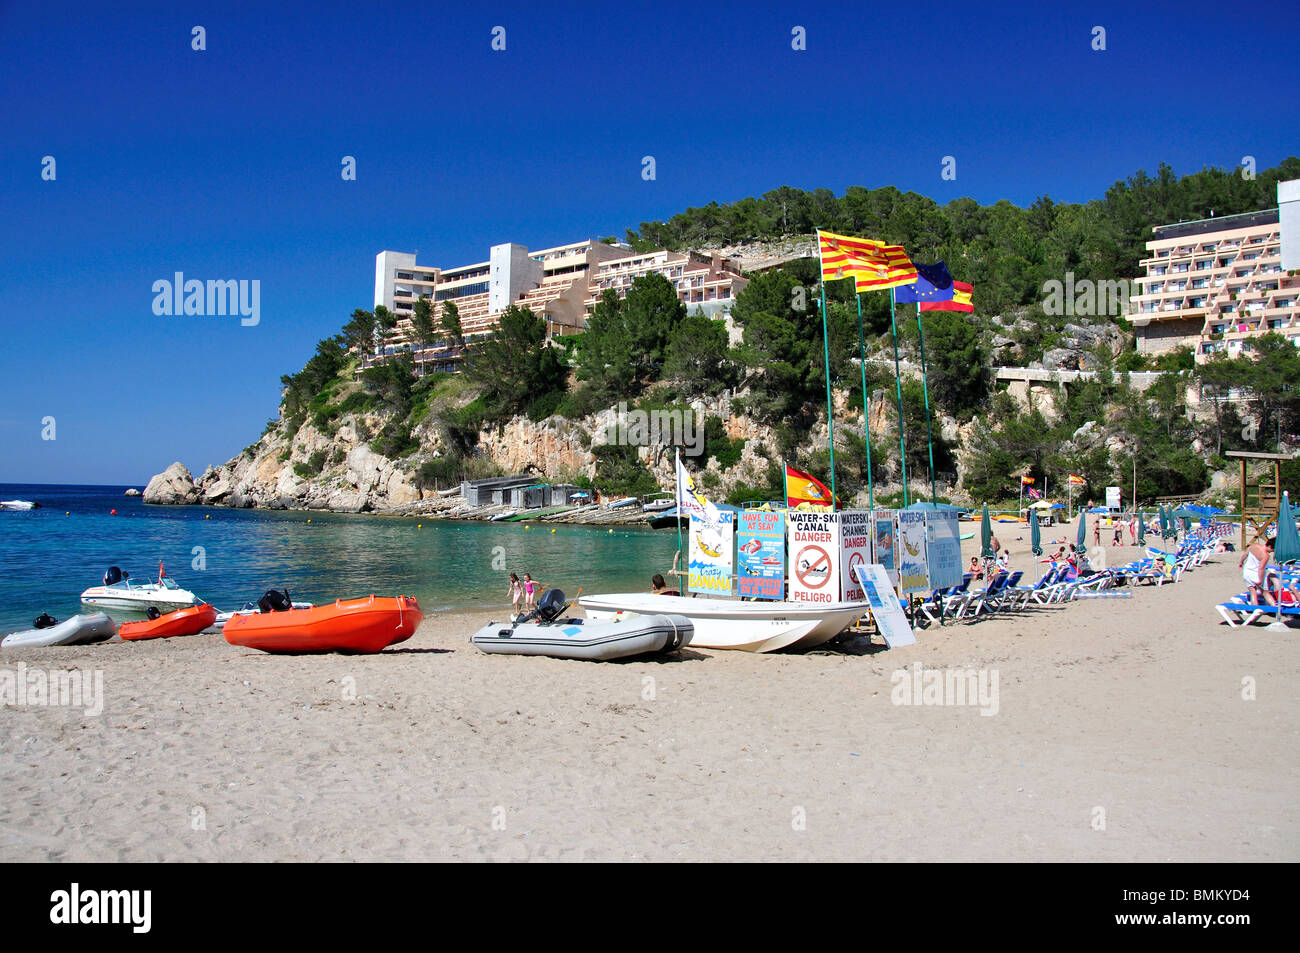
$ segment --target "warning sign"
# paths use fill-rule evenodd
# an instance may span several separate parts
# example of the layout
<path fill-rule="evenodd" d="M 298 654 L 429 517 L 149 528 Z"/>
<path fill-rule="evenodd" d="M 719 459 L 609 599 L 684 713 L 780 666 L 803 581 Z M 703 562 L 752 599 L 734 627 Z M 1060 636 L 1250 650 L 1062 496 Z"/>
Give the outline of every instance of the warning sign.
<path fill-rule="evenodd" d="M 787 521 L 789 565 L 789 600 L 801 602 L 830 603 L 840 600 L 840 530 L 838 514 L 825 511 L 789 511 Z"/>
<path fill-rule="evenodd" d="M 871 512 L 863 510 L 846 510 L 839 513 L 841 532 L 841 564 L 844 568 L 840 598 L 844 601 L 864 601 L 864 592 L 855 572 L 856 567 L 865 565 L 871 561 L 871 549 L 873 524 Z"/>

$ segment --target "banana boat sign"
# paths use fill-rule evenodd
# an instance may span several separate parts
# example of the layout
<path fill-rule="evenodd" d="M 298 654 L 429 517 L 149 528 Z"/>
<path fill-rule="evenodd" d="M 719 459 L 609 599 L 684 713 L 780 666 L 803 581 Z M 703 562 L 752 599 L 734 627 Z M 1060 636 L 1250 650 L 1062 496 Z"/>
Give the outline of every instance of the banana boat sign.
<path fill-rule="evenodd" d="M 900 589 L 904 595 L 916 592 L 929 591 L 929 578 L 926 542 L 926 528 L 925 513 L 921 511 L 899 510 L 897 514 L 898 534 L 896 555 Z"/>
<path fill-rule="evenodd" d="M 717 510 L 717 520 L 704 519 L 692 512 L 690 522 L 690 533 L 688 575 L 688 587 L 690 591 L 715 596 L 728 596 L 732 594 L 733 562 L 735 527 L 735 513 Z"/>

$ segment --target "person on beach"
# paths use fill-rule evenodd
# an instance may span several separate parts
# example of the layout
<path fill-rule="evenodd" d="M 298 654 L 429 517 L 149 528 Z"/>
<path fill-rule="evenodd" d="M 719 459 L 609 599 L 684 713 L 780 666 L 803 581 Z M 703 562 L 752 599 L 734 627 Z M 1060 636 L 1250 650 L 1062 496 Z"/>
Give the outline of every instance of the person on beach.
<path fill-rule="evenodd" d="M 998 555 L 996 562 L 996 567 L 999 572 L 1004 572 L 1009 571 L 1009 567 L 1010 555 L 1008 550 L 1002 550 Z"/>
<path fill-rule="evenodd" d="M 1239 564 L 1243 578 L 1247 585 L 1248 602 L 1258 604 L 1264 604 L 1272 606 L 1276 604 L 1271 594 L 1263 585 L 1266 570 L 1273 551 L 1274 543 L 1272 539 L 1254 542 L 1243 551 Z"/>
<path fill-rule="evenodd" d="M 517 574 L 513 572 L 509 575 L 510 582 L 507 595 L 511 598 L 512 611 L 512 615 L 518 615 L 520 601 L 523 596 L 523 587 Z"/>
<path fill-rule="evenodd" d="M 1099 548 L 1101 546 L 1100 539 L 1100 519 L 1094 521 L 1094 545 Z"/>
<path fill-rule="evenodd" d="M 972 555 L 968 571 L 974 581 L 983 579 L 983 572 L 980 566 L 978 557 Z"/>
<path fill-rule="evenodd" d="M 662 575 L 655 573 L 652 578 L 652 585 L 651 590 L 652 594 L 679 595 L 678 590 L 670 588 Z"/>
<path fill-rule="evenodd" d="M 1114 529 L 1112 547 L 1122 546 L 1122 536 L 1123 524 L 1117 521 Z"/>
<path fill-rule="evenodd" d="M 536 596 L 544 587 L 534 581 L 529 573 L 525 572 L 523 578 L 523 588 L 525 596 L 525 610 L 532 611 L 535 607 Z"/>

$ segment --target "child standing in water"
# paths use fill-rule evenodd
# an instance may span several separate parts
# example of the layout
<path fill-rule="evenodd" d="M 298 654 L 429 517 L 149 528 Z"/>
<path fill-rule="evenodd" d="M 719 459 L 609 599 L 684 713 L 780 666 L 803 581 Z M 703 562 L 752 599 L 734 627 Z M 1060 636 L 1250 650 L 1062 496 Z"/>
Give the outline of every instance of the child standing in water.
<path fill-rule="evenodd" d="M 519 603 L 524 594 L 524 590 L 517 574 L 512 572 L 510 575 L 510 585 L 507 595 L 511 598 L 512 606 L 512 615 L 517 615 L 519 611 Z"/>

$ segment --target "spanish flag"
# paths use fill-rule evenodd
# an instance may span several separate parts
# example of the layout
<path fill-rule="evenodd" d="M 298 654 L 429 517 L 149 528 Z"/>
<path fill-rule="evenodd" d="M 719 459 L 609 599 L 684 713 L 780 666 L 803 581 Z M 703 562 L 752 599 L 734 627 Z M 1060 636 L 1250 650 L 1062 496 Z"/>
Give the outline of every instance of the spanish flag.
<path fill-rule="evenodd" d="M 1027 475 L 1022 475 L 1021 480 L 1022 485 L 1031 485 L 1035 482 L 1035 478 L 1031 476 Z"/>
<path fill-rule="evenodd" d="M 823 484 L 812 476 L 787 464 L 785 470 L 786 494 L 787 507 L 793 508 L 801 504 L 829 507 L 833 508 L 831 491 Z"/>
<path fill-rule="evenodd" d="M 1080 476 L 1071 473 L 1068 477 L 1068 484 L 1073 485 L 1086 485 L 1086 480 Z"/>
<path fill-rule="evenodd" d="M 973 285 L 955 280 L 952 282 L 953 292 L 953 299 L 944 301 L 920 302 L 920 308 L 921 312 L 932 311 L 953 311 L 969 313 L 973 312 Z"/>
<path fill-rule="evenodd" d="M 853 277 L 858 293 L 914 283 L 918 276 L 916 268 L 901 245 L 889 245 L 873 240 L 840 235 L 818 230 L 819 248 L 823 282 Z"/>

